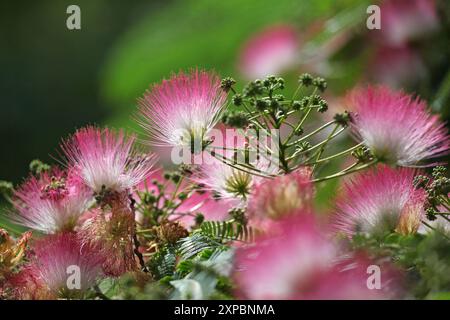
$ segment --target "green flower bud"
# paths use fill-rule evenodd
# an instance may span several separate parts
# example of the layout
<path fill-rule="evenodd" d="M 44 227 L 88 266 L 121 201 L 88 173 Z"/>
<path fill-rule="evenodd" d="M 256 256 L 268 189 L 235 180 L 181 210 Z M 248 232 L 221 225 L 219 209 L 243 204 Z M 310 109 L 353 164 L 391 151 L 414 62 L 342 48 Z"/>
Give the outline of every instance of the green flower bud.
<path fill-rule="evenodd" d="M 299 83 L 307 87 L 313 84 L 313 78 L 310 74 L 306 73 L 305 73 L 301 75 L 300 75 L 299 79 Z"/>
<path fill-rule="evenodd" d="M 242 104 L 243 100 L 243 99 L 241 94 L 235 94 L 232 99 L 234 105 L 236 106 L 240 106 Z"/>
<path fill-rule="evenodd" d="M 313 80 L 313 85 L 318 88 L 321 92 L 324 92 L 326 90 L 327 86 L 327 82 L 322 78 L 318 77 Z"/>
<path fill-rule="evenodd" d="M 225 92 L 229 92 L 232 88 L 232 87 L 236 82 L 233 78 L 229 77 L 225 77 L 227 78 L 222 79 L 221 83 L 221 87 Z"/>

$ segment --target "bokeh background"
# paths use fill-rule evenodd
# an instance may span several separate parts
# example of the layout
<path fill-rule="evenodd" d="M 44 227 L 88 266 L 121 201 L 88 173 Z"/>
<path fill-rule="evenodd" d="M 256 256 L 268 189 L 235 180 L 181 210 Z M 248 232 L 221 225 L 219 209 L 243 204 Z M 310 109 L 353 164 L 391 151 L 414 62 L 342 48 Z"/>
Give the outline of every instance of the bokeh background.
<path fill-rule="evenodd" d="M 0 179 L 19 183 L 27 174 L 30 161 L 37 158 L 51 163 L 61 139 L 86 124 L 96 124 L 137 129 L 129 117 L 136 111 L 136 100 L 149 86 L 176 71 L 193 67 L 214 69 L 222 75 L 246 80 L 247 76 L 240 68 L 240 57 L 253 36 L 274 26 L 287 25 L 297 33 L 299 49 L 305 60 L 286 68 L 285 76 L 293 80 L 302 71 L 322 74 L 329 82 L 331 101 L 339 101 L 339 96 L 354 85 L 369 81 L 382 82 L 421 94 L 443 118 L 448 119 L 450 82 L 449 70 L 450 42 L 450 4 L 448 0 L 431 1 L 436 14 L 421 21 L 426 12 L 422 10 L 413 24 L 417 29 L 413 38 L 391 50 L 383 41 L 390 31 L 384 29 L 382 12 L 382 31 L 370 31 L 366 29 L 367 5 L 384 1 L 323 0 L 319 1 L 285 0 L 230 0 L 222 1 L 200 0 L 166 0 L 136 1 L 100 0 L 56 1 L 43 0 L 39 1 L 2 1 L 0 5 L 0 151 Z M 71 3 L 80 6 L 82 29 L 77 32 L 66 29 L 66 9 Z M 411 29 L 406 20 L 399 25 Z"/>

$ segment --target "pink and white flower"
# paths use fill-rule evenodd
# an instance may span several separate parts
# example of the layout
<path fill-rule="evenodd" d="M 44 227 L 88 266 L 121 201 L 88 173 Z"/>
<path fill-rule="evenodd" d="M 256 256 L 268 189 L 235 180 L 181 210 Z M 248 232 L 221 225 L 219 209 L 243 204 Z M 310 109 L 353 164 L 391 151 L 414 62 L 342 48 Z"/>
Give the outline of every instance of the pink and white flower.
<path fill-rule="evenodd" d="M 313 285 L 310 287 L 304 296 L 299 298 L 318 300 L 374 300 L 397 299 L 403 296 L 404 292 L 404 287 L 403 276 L 400 270 L 396 269 L 393 265 L 382 260 L 378 261 L 374 261 L 368 258 L 364 252 L 357 252 L 340 256 L 326 273 L 320 275 L 316 275 L 311 281 Z M 380 278 L 374 277 L 379 270 Z"/>
<path fill-rule="evenodd" d="M 326 272 L 335 256 L 335 247 L 322 235 L 314 221 L 312 215 L 305 215 L 299 214 L 298 217 L 287 219 L 277 226 L 282 228 L 275 233 L 258 239 L 255 244 L 247 247 L 239 248 L 236 253 L 235 262 L 235 279 L 238 286 L 238 297 L 248 299 L 294 299 L 303 286 L 307 287 L 310 277 L 317 273 Z"/>
<path fill-rule="evenodd" d="M 33 265 L 28 265 L 23 267 L 20 271 L 12 276 L 8 277 L 6 282 L 2 284 L 3 289 L 8 292 L 7 297 L 17 300 L 48 300 L 57 298 L 49 289 L 40 277 L 37 268 Z"/>
<path fill-rule="evenodd" d="M 82 244 L 87 247 L 92 248 L 103 258 L 102 270 L 106 275 L 115 277 L 131 271 L 138 271 L 135 255 L 133 238 L 135 234 L 135 214 L 129 209 L 120 205 L 113 205 L 111 211 L 104 212 L 99 209 L 90 211 L 89 216 L 83 224 L 79 231 L 79 238 Z"/>
<path fill-rule="evenodd" d="M 337 212 L 334 218 L 334 227 L 337 232 L 341 232 L 349 236 L 359 233 L 371 234 L 396 231 L 402 234 L 414 234 L 418 229 L 424 215 L 425 191 L 414 187 L 415 170 L 407 168 L 395 169 L 385 166 L 380 166 L 375 169 L 358 175 L 344 186 L 344 196 L 337 202 Z"/>
<path fill-rule="evenodd" d="M 250 197 L 248 208 L 249 217 L 252 222 L 258 224 L 266 220 L 278 220 L 285 217 L 293 212 L 301 211 L 311 211 L 313 204 L 314 189 L 311 180 L 311 170 L 305 167 L 297 170 L 287 175 L 280 176 L 271 180 L 265 180 L 254 188 Z"/>
<path fill-rule="evenodd" d="M 79 180 L 73 169 L 69 169 L 67 173 L 57 168 L 53 168 L 50 172 L 43 172 L 38 179 L 32 175 L 14 194 L 14 204 L 16 211 L 13 217 L 14 221 L 27 227 L 49 234 L 64 231 L 72 231 L 77 224 L 79 218 L 88 208 L 93 198 L 92 192 Z"/>
<path fill-rule="evenodd" d="M 351 123 L 353 132 L 358 140 L 362 141 L 371 149 L 377 159 L 383 161 L 401 166 L 409 166 L 416 165 L 422 161 L 439 157 L 448 153 L 450 148 L 450 140 L 444 124 L 440 121 L 438 116 L 429 114 L 427 108 L 426 102 L 401 92 L 392 91 L 386 87 L 369 87 L 362 89 L 355 89 L 347 97 L 356 112 Z"/>
<path fill-rule="evenodd" d="M 155 155 L 139 154 L 134 146 L 136 138 L 135 136 L 126 137 L 123 131 L 115 132 L 107 128 L 103 129 L 92 127 L 88 127 L 79 130 L 67 141 L 63 143 L 63 149 L 70 163 L 76 170 L 86 185 L 90 187 L 94 192 L 98 193 L 104 190 L 122 192 L 131 189 L 144 180 L 151 172 L 156 159 Z"/>
<path fill-rule="evenodd" d="M 287 25 L 272 26 L 253 36 L 245 45 L 242 51 L 239 64 L 240 71 L 246 78 L 252 80 L 270 75 L 277 75 L 291 68 L 295 67 L 298 61 L 299 49 L 299 41 L 297 33 L 293 26 Z"/>
<path fill-rule="evenodd" d="M 204 190 L 212 193 L 218 198 L 230 203 L 233 206 L 239 206 L 246 203 L 254 187 L 265 180 L 266 178 L 259 175 L 259 171 L 267 174 L 272 174 L 279 170 L 278 166 L 274 167 L 271 163 L 269 159 L 261 158 L 251 163 L 254 169 L 258 170 L 249 169 L 242 167 L 233 167 L 219 160 L 214 158 L 211 162 L 200 166 L 199 171 L 195 176 L 193 180 L 202 186 Z"/>
<path fill-rule="evenodd" d="M 198 171 L 193 177 L 194 181 L 203 186 L 204 190 L 208 191 L 216 195 L 220 199 L 227 201 L 234 206 L 242 205 L 247 201 L 252 189 L 259 183 L 264 181 L 266 176 L 273 175 L 279 171 L 279 163 L 278 158 L 265 154 L 267 145 L 265 141 L 260 141 L 251 133 L 245 136 L 240 132 L 234 129 L 227 129 L 221 139 L 216 139 L 210 147 L 213 152 L 208 153 L 206 150 L 202 155 L 204 160 Z"/>
<path fill-rule="evenodd" d="M 46 285 L 50 292 L 59 297 L 78 297 L 91 287 L 102 275 L 101 266 L 103 258 L 94 251 L 88 246 L 82 245 L 74 233 L 63 233 L 61 234 L 47 237 L 37 242 L 34 249 L 36 257 L 33 265 L 40 280 Z M 73 278 L 73 284 L 68 277 L 76 272 L 80 279 Z"/>
<path fill-rule="evenodd" d="M 367 286 L 367 268 L 369 260 L 363 260 L 356 257 L 350 257 L 343 259 L 340 248 L 327 238 L 323 229 L 316 222 L 313 215 L 298 213 L 277 224 L 277 230 L 258 239 L 254 245 L 238 248 L 235 256 L 234 277 L 237 287 L 237 297 L 243 299 L 338 299 L 380 299 L 387 298 L 393 291 L 388 289 L 397 288 L 389 281 L 394 279 L 386 272 L 382 281 L 382 290 L 370 290 Z M 388 268 L 383 268 L 384 272 Z"/>
<path fill-rule="evenodd" d="M 161 84 L 155 85 L 139 99 L 140 115 L 138 122 L 146 131 L 150 139 L 149 144 L 157 146 L 190 146 L 194 144 L 201 144 L 207 139 L 209 131 L 213 128 L 220 119 L 226 100 L 226 94 L 220 87 L 220 79 L 215 73 L 195 70 L 188 74 L 181 72 L 173 76 L 168 80 L 163 80 Z"/>

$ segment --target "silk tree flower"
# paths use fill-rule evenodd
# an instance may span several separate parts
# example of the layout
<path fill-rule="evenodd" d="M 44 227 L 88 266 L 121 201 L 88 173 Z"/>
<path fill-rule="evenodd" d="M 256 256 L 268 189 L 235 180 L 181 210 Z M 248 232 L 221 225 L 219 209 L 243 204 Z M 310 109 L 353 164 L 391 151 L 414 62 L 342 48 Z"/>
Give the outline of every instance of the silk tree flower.
<path fill-rule="evenodd" d="M 51 171 L 41 173 L 39 177 L 31 176 L 14 194 L 14 203 L 15 211 L 12 219 L 16 222 L 24 226 L 49 234 L 64 231 L 70 231 L 74 229 L 77 224 L 79 218 L 88 208 L 93 198 L 92 192 L 78 178 L 74 170 L 70 169 L 66 172 L 54 167 Z"/>
<path fill-rule="evenodd" d="M 415 233 L 418 229 L 424 215 L 425 191 L 414 187 L 415 170 L 407 168 L 395 169 L 382 165 L 370 171 L 360 174 L 344 185 L 344 195 L 337 203 L 337 211 L 333 222 L 335 230 L 351 237 L 357 233 L 372 234 L 377 234 L 396 231 L 401 234 L 406 235 Z"/>
<path fill-rule="evenodd" d="M 377 159 L 392 164 L 403 166 L 413 166 L 422 161 L 435 158 L 448 153 L 450 146 L 450 140 L 445 127 L 438 116 L 429 114 L 424 101 L 401 92 L 392 91 L 386 87 L 369 87 L 362 89 L 355 89 L 347 97 L 348 101 L 354 107 L 356 112 L 351 123 L 352 129 L 357 139 L 362 141 L 371 149 Z"/>
<path fill-rule="evenodd" d="M 209 163 L 201 165 L 193 180 L 203 187 L 204 190 L 212 193 L 215 197 L 224 201 L 233 206 L 240 206 L 247 202 L 253 188 L 263 181 L 265 178 L 254 174 L 250 171 L 243 168 L 245 171 L 236 168 L 224 163 L 221 160 L 213 158 Z M 278 168 L 273 167 L 268 159 L 261 158 L 252 163 L 254 168 L 267 173 L 274 173 Z"/>
<path fill-rule="evenodd" d="M 298 61 L 299 49 L 300 44 L 297 33 L 293 26 L 287 25 L 272 26 L 255 35 L 249 39 L 242 50 L 240 58 L 239 67 L 241 72 L 247 79 L 252 80 L 264 77 L 272 74 L 276 75 L 289 69 L 295 67 Z"/>
<path fill-rule="evenodd" d="M 313 204 L 314 189 L 311 180 L 311 170 L 305 167 L 297 170 L 287 175 L 280 176 L 274 179 L 266 179 L 254 188 L 251 194 L 248 207 L 248 214 L 250 219 L 253 223 L 260 224 L 268 220 L 278 220 L 285 217 L 291 213 L 296 212 L 300 210 L 305 211 L 311 211 Z"/>
<path fill-rule="evenodd" d="M 55 294 L 52 293 L 40 277 L 39 272 L 34 265 L 26 265 L 16 274 L 8 278 L 3 285 L 3 289 L 5 290 L 5 295 L 7 299 L 22 300 L 47 300 L 56 299 Z"/>
<path fill-rule="evenodd" d="M 98 209 L 90 211 L 89 216 L 83 224 L 79 231 L 79 237 L 83 245 L 93 248 L 100 256 L 104 257 L 104 261 L 102 267 L 104 273 L 109 276 L 119 276 L 130 271 L 137 271 L 137 266 L 134 253 L 134 247 L 133 238 L 135 234 L 135 214 L 130 210 L 122 206 L 113 206 L 111 211 L 104 212 Z"/>
<path fill-rule="evenodd" d="M 81 298 L 88 289 L 94 285 L 96 281 L 102 276 L 101 270 L 102 258 L 94 251 L 90 247 L 82 245 L 75 233 L 59 233 L 61 234 L 48 236 L 36 242 L 34 248 L 35 255 L 32 259 L 31 263 L 25 268 L 24 272 L 19 274 L 11 283 L 15 289 L 17 294 L 22 298 L 44 299 L 55 298 Z M 70 279 L 71 274 L 76 274 L 79 278 Z"/>
<path fill-rule="evenodd" d="M 337 258 L 335 262 L 328 272 L 319 276 L 316 276 L 304 297 L 300 298 L 316 300 L 373 300 L 400 299 L 404 294 L 404 279 L 401 271 L 385 261 L 374 261 L 368 258 L 364 252 L 354 252 L 352 253 L 343 255 Z M 380 278 L 373 277 L 378 270 L 380 273 Z"/>
<path fill-rule="evenodd" d="M 380 6 L 383 25 L 381 35 L 382 39 L 388 44 L 392 46 L 398 46 L 408 42 L 433 31 L 439 27 L 439 20 L 436 7 L 435 0 L 383 0 Z"/>
<path fill-rule="evenodd" d="M 107 128 L 103 129 L 92 127 L 87 127 L 79 130 L 68 140 L 63 143 L 62 147 L 71 165 L 75 168 L 86 185 L 90 187 L 97 194 L 105 190 L 117 192 L 124 192 L 134 187 L 141 182 L 151 173 L 152 167 L 156 161 L 156 156 L 150 155 L 139 154 L 134 145 L 136 138 L 135 136 L 126 137 L 123 131 L 115 132 Z"/>
<path fill-rule="evenodd" d="M 255 244 L 238 248 L 236 252 L 233 275 L 237 288 L 236 294 L 239 299 L 249 299 L 253 300 L 270 299 L 362 299 L 387 298 L 385 290 L 368 290 L 366 283 L 367 277 L 366 268 L 363 273 L 361 268 L 354 264 L 363 262 L 354 258 L 344 262 L 340 257 L 340 248 L 326 237 L 323 228 L 316 223 L 313 215 L 298 213 L 282 221 L 275 232 L 271 232 L 257 239 Z M 382 280 L 383 289 L 386 283 L 387 278 Z"/>
<path fill-rule="evenodd" d="M 236 251 L 234 276 L 238 289 L 238 297 L 248 299 L 294 299 L 302 287 L 307 287 L 310 277 L 317 273 L 326 272 L 335 256 L 335 249 L 330 241 L 324 238 L 310 215 L 297 214 L 295 218 L 293 216 L 284 220 L 278 227 L 282 227 L 274 233 L 257 239 L 255 245 L 240 248 Z"/>
<path fill-rule="evenodd" d="M 202 146 L 203 142 L 208 139 L 208 134 L 220 119 L 226 100 L 226 93 L 220 88 L 220 79 L 215 73 L 195 70 L 189 74 L 181 73 L 172 76 L 169 80 L 164 80 L 159 84 L 155 85 L 139 99 L 140 112 L 138 118 L 138 122 L 147 133 L 150 139 L 149 144 L 156 146 L 183 147 Z"/>
<path fill-rule="evenodd" d="M 262 147 L 262 143 L 256 139 L 254 135 L 244 136 L 234 129 L 231 130 L 227 129 L 221 139 L 215 140 L 211 145 L 214 149 L 214 155 L 207 152 L 202 153 L 203 163 L 199 166 L 197 171 L 192 178 L 193 181 L 203 186 L 204 190 L 210 192 L 217 198 L 225 201 L 234 206 L 238 206 L 246 203 L 253 188 L 258 184 L 264 180 L 264 175 L 277 173 L 279 170 L 279 164 L 276 160 L 267 155 L 261 155 L 258 158 L 256 151 L 258 147 Z M 243 166 L 244 162 L 252 166 L 256 170 L 248 169 Z M 243 150 L 247 151 L 245 157 Z M 258 170 L 262 174 L 258 175 Z"/>

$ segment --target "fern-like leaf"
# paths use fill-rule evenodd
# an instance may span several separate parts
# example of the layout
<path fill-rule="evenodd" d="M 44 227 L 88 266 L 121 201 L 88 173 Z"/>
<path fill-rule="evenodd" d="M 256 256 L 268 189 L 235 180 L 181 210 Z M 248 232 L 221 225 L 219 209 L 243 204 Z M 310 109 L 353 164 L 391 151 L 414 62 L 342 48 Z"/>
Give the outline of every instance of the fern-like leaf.
<path fill-rule="evenodd" d="M 179 243 L 179 253 L 182 258 L 186 260 L 191 258 L 195 256 L 201 252 L 207 249 L 213 250 L 218 247 L 223 245 L 222 244 L 201 233 L 195 233 L 189 237 L 184 238 L 179 240 L 178 245 Z"/>
<path fill-rule="evenodd" d="M 231 241 L 235 241 L 252 242 L 255 237 L 255 230 L 252 228 L 241 224 L 234 221 L 204 221 L 201 226 L 201 232 L 209 237 L 213 237 L 220 240 Z"/>

